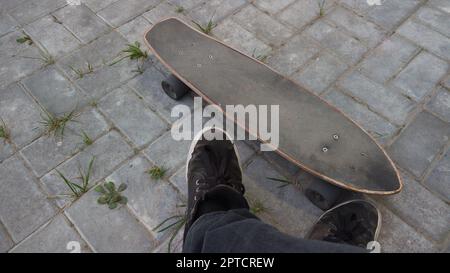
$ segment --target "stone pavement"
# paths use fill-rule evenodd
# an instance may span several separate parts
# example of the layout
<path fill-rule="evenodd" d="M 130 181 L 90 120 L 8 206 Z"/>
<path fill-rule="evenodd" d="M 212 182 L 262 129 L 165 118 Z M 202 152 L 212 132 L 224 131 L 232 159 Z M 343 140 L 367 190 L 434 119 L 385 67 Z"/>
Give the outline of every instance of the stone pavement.
<path fill-rule="evenodd" d="M 392 197 L 374 198 L 383 212 L 382 250 L 388 252 L 450 252 L 450 0 L 326 0 L 320 10 L 317 0 L 211 0 L 82 0 L 81 6 L 69 6 L 65 0 L 0 0 L 0 117 L 10 132 L 10 140 L 0 143 L 0 252 L 69 252 L 71 241 L 78 241 L 83 252 L 166 252 L 171 233 L 156 232 L 155 227 L 168 217 L 182 213 L 186 192 L 184 162 L 189 142 L 175 142 L 170 136 L 170 126 L 176 120 L 169 115 L 175 103 L 162 93 L 159 82 L 168 73 L 151 55 L 138 72 L 136 61 L 127 60 L 111 65 L 128 43 L 142 42 L 143 31 L 162 18 L 172 16 L 204 24 L 212 17 L 217 26 L 213 30 L 212 35 L 248 53 L 259 57 L 274 68 L 341 109 L 365 128 L 384 145 L 401 170 L 405 183 L 403 192 Z M 322 212 L 306 199 L 302 192 L 305 184 L 315 179 L 275 154 L 258 152 L 254 143 L 238 142 L 245 165 L 245 182 L 253 208 L 262 219 L 295 236 L 303 236 Z M 69 191 L 57 171 L 76 181 L 79 167 L 86 172 L 87 164 L 95 156 L 89 185 L 111 181 L 128 184 L 124 194 L 128 199 L 128 204 L 112 210 L 97 203 L 98 193 L 92 189 L 78 198 L 53 198 Z M 45 111 L 59 116 L 73 111 L 77 113 L 76 122 L 67 122 L 63 140 L 45 135 L 41 123 Z M 152 166 L 163 166 L 167 171 L 162 179 L 152 179 L 147 172 Z M 266 177 L 286 178 L 295 182 L 283 188 Z M 17 43 L 16 39 L 29 35 L 33 43 Z M 174 251 L 180 251 L 180 233 L 174 239 Z M 181 103 L 192 106 L 192 98 L 187 96 Z M 92 144 L 82 141 L 84 132 L 92 140 Z M 86 73 L 81 76 L 73 71 L 79 69 Z"/>

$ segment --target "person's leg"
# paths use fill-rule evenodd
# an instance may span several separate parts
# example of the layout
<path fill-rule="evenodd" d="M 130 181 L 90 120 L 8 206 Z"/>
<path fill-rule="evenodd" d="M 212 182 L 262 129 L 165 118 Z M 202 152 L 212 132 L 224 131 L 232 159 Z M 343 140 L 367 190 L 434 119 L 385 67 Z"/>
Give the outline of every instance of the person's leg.
<path fill-rule="evenodd" d="M 228 140 L 211 140 L 199 139 L 205 131 L 196 136 L 189 152 L 187 167 L 188 194 L 187 221 L 184 236 L 183 252 L 365 252 L 365 241 L 359 238 L 371 238 L 378 233 L 378 226 L 363 226 L 367 221 L 361 218 L 367 216 L 365 211 L 367 207 L 361 202 L 354 202 L 327 212 L 319 219 L 311 233 L 311 237 L 317 240 L 298 239 L 282 233 L 273 227 L 264 223 L 249 212 L 248 204 L 243 195 L 245 190 L 242 181 L 242 176 L 238 156 L 233 143 Z M 348 213 L 349 209 L 358 213 Z M 356 234 L 350 234 L 354 230 L 358 230 Z M 356 247 L 351 244 L 361 246 Z"/>

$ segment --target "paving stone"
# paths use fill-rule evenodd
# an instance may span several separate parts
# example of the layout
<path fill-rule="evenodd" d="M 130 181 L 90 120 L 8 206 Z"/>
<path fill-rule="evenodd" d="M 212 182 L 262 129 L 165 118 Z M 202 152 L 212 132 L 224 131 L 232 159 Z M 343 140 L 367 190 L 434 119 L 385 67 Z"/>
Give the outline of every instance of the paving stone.
<path fill-rule="evenodd" d="M 83 78 L 77 80 L 76 83 L 88 94 L 95 99 L 98 99 L 102 97 L 110 91 L 118 87 L 131 78 L 137 74 L 132 71 L 137 66 L 137 62 L 126 59 L 118 63 L 113 65 L 109 65 L 102 67 L 102 68 L 84 76 Z"/>
<path fill-rule="evenodd" d="M 101 10 L 111 4 L 117 1 L 118 0 L 83 0 L 83 4 L 84 4 L 89 7 L 92 11 L 97 12 Z"/>
<path fill-rule="evenodd" d="M 235 141 L 236 148 L 239 155 L 240 160 L 241 164 L 245 164 L 251 157 L 251 156 L 255 154 L 255 150 L 248 145 L 245 141 L 241 140 L 236 140 L 238 141 Z"/>
<path fill-rule="evenodd" d="M 315 42 L 310 38 L 306 35 L 301 34 L 296 36 L 290 40 L 282 47 L 276 51 L 268 58 L 267 63 L 276 70 L 280 72 L 285 75 L 289 75 L 295 72 L 299 67 L 303 65 L 316 54 L 317 54 L 320 50 Z"/>
<path fill-rule="evenodd" d="M 8 234 L 6 230 L 0 222 L 0 253 L 6 253 L 14 244 L 14 243 Z"/>
<path fill-rule="evenodd" d="M 177 235 L 174 238 L 170 246 L 170 252 L 169 249 L 169 244 L 170 238 L 167 239 L 152 252 L 155 253 L 182 253 L 183 241 L 183 236 L 184 226 L 178 231 Z"/>
<path fill-rule="evenodd" d="M 210 20 L 215 21 L 219 21 L 226 17 L 227 15 L 231 14 L 247 3 L 247 0 L 236 0 L 232 1 L 222 0 L 209 0 L 211 1 L 206 1 L 200 5 L 194 8 L 189 12 L 189 16 L 198 23 L 203 24 L 207 24 Z"/>
<path fill-rule="evenodd" d="M 450 27 L 449 29 L 450 22 L 450 18 L 448 14 L 444 12 L 426 7 L 422 7 L 422 8 L 418 10 L 416 14 L 416 18 L 427 24 L 438 31 L 442 34 L 448 36 L 446 37 L 450 37 Z"/>
<path fill-rule="evenodd" d="M 88 101 L 87 97 L 79 90 L 78 90 L 52 66 L 50 66 L 22 80 L 23 84 L 44 108 L 51 113 L 57 116 L 79 109 L 86 105 Z"/>
<path fill-rule="evenodd" d="M 448 122 L 450 122 L 450 92 L 446 90 L 443 88 L 439 88 L 438 92 L 432 100 L 428 103 L 427 108 L 428 109 L 442 118 Z"/>
<path fill-rule="evenodd" d="M 405 65 L 406 65 L 418 49 L 415 45 L 398 36 L 395 35 L 385 41 L 375 49 L 373 54 L 363 60 L 360 69 L 369 77 L 381 83 L 385 82 L 390 78 Z"/>
<path fill-rule="evenodd" d="M 113 210 L 109 209 L 106 205 L 98 205 L 97 200 L 100 195 L 94 191 L 90 191 L 81 198 L 65 212 L 68 217 L 75 225 L 78 230 L 93 248 L 97 252 L 140 252 L 149 253 L 154 247 L 153 239 L 149 231 L 127 210 L 126 206 L 121 206 Z M 128 196 L 129 189 L 124 192 L 124 196 Z"/>
<path fill-rule="evenodd" d="M 348 67 L 345 63 L 342 62 L 331 54 L 325 52 L 320 55 L 314 59 L 314 61 L 305 68 L 292 76 L 293 80 L 298 82 L 313 92 L 317 94 L 321 93 L 339 77 Z"/>
<path fill-rule="evenodd" d="M 425 111 L 418 115 L 414 121 L 403 131 L 399 137 L 390 148 L 390 153 L 393 159 L 402 167 L 408 170 L 417 177 L 421 177 L 430 164 L 440 151 L 444 145 L 448 142 L 450 135 L 450 125 L 440 120 L 429 113 Z"/>
<path fill-rule="evenodd" d="M 289 27 L 283 25 L 273 18 L 254 7 L 250 5 L 244 8 L 233 17 L 236 21 L 249 31 L 253 33 L 263 41 L 271 46 L 275 45 L 279 45 L 293 34 L 293 30 Z"/>
<path fill-rule="evenodd" d="M 425 95 L 432 91 L 435 86 L 446 73 L 449 66 L 447 63 L 432 55 L 426 52 L 421 52 L 416 58 L 412 60 L 404 70 L 393 80 L 392 84 L 398 87 L 402 90 L 402 93 L 417 101 L 422 100 Z"/>
<path fill-rule="evenodd" d="M 305 32 L 318 41 L 320 45 L 325 47 L 335 52 L 350 64 L 355 64 L 368 49 L 359 41 L 343 33 L 336 28 L 329 25 L 321 21 L 318 21 L 306 30 Z"/>
<path fill-rule="evenodd" d="M 179 119 L 176 117 L 171 117 L 171 111 L 174 106 L 181 104 L 189 106 L 192 110 L 193 105 L 193 101 L 192 97 L 188 95 L 184 96 L 181 100 L 176 101 L 167 96 L 162 89 L 161 85 L 161 81 L 165 79 L 165 76 L 153 66 L 144 71 L 144 73 L 131 80 L 127 85 L 137 91 L 144 99 L 149 106 L 155 111 L 165 118 L 169 122 L 173 122 Z"/>
<path fill-rule="evenodd" d="M 4 35 L 17 29 L 17 26 L 18 24 L 10 15 L 6 14 L 1 14 L 0 12 L 0 36 Z"/>
<path fill-rule="evenodd" d="M 445 12 L 450 13 L 450 3 L 446 0 L 431 0 L 427 3 L 435 7 L 440 9 Z"/>
<path fill-rule="evenodd" d="M 254 3 L 257 7 L 271 14 L 275 14 L 277 13 L 286 7 L 290 4 L 294 2 L 296 0 L 281 0 L 277 1 L 265 0 L 256 0 Z"/>
<path fill-rule="evenodd" d="M 145 43 L 144 40 L 144 36 L 145 32 L 149 29 L 151 25 L 143 16 L 139 16 L 131 21 L 119 27 L 117 30 L 118 31 L 127 39 L 129 43 L 133 43 L 134 44 L 137 40 L 140 44 L 142 49 L 146 49 Z"/>
<path fill-rule="evenodd" d="M 14 153 L 14 148 L 11 142 L 8 141 L 4 139 L 0 139 L 0 162 L 1 162 L 10 156 Z"/>
<path fill-rule="evenodd" d="M 282 173 L 284 175 L 288 177 L 293 177 L 297 174 L 299 173 L 300 169 L 298 166 L 287 160 L 277 153 L 275 152 L 263 152 L 262 154 L 269 162 L 275 166 L 279 167 L 278 168 Z"/>
<path fill-rule="evenodd" d="M 35 42 L 39 42 L 51 56 L 55 57 L 59 57 L 77 48 L 80 44 L 79 40 L 71 33 L 61 24 L 55 21 L 55 19 L 51 16 L 46 16 L 26 26 L 25 30 L 31 37 Z"/>
<path fill-rule="evenodd" d="M 126 47 L 127 41 L 117 31 L 111 31 L 111 32 L 97 39 L 85 46 L 58 60 L 57 64 L 67 75 L 73 79 L 78 79 L 79 77 L 73 70 L 72 68 L 77 69 L 81 69 L 86 72 L 89 64 L 93 67 L 95 71 L 105 64 L 109 64 L 116 61 L 120 52 Z"/>
<path fill-rule="evenodd" d="M 340 87 L 351 95 L 368 104 L 369 108 L 370 109 L 380 113 L 391 121 L 398 125 L 403 125 L 408 116 L 414 109 L 415 103 L 402 95 L 398 91 L 373 82 L 364 76 L 357 72 L 354 72 L 343 79 L 338 83 Z"/>
<path fill-rule="evenodd" d="M 107 32 L 110 28 L 106 24 L 105 22 L 98 17 L 88 8 L 84 5 L 73 6 L 69 5 L 52 14 L 67 28 L 84 43 L 87 43 Z"/>
<path fill-rule="evenodd" d="M 450 182 L 449 184 L 450 178 L 450 149 L 443 157 L 431 173 L 425 183 L 428 187 L 435 191 L 444 197 L 448 204 L 450 201 Z"/>
<path fill-rule="evenodd" d="M 79 171 L 80 169 L 86 173 L 89 164 L 94 156 L 94 160 L 92 170 L 90 177 L 90 185 L 92 186 L 112 172 L 122 162 L 133 154 L 133 153 L 130 147 L 120 136 L 117 132 L 112 131 L 97 140 L 91 145 L 67 161 L 57 167 L 57 169 L 69 179 L 71 179 L 75 182 L 80 183 L 79 177 L 80 175 Z M 49 196 L 57 196 L 71 193 L 56 171 L 52 171 L 41 179 Z M 69 198 L 57 198 L 55 203 L 62 208 L 72 200 Z"/>
<path fill-rule="evenodd" d="M 39 69 L 44 65 L 41 59 L 41 54 L 36 47 L 31 47 L 25 50 L 15 57 L 0 57 L 3 59 L 0 63 L 0 88 L 3 88 L 14 82 L 15 82 L 24 77 Z"/>
<path fill-rule="evenodd" d="M 15 31 L 11 33 L 9 33 L 0 38 L 0 63 L 4 63 L 7 57 L 19 56 L 23 55 L 21 53 L 27 49 L 29 49 L 33 47 L 27 43 L 23 43 L 21 44 L 17 42 L 17 39 L 23 37 L 24 33 L 21 31 Z"/>
<path fill-rule="evenodd" d="M 128 199 L 128 205 L 131 209 L 143 222 L 152 233 L 159 243 L 167 237 L 168 233 L 159 233 L 152 230 L 169 217 L 183 213 L 184 208 L 176 207 L 181 205 L 182 202 L 174 188 L 165 180 L 154 181 L 147 172 L 152 165 L 145 159 L 139 156 L 135 158 L 123 166 L 106 179 L 118 183 L 126 183 L 128 186 L 124 194 Z"/>
<path fill-rule="evenodd" d="M 39 107 L 17 84 L 13 84 L 2 90 L 0 90 L 0 117 L 6 125 L 10 133 L 12 142 L 20 148 L 29 143 L 39 136 L 40 132 L 38 130 L 34 130 L 40 119 L 40 112 Z"/>
<path fill-rule="evenodd" d="M 383 38 L 384 34 L 383 30 L 379 27 L 374 24 L 369 22 L 349 11 L 343 8 L 338 7 L 326 16 L 327 19 L 341 26 L 348 31 L 354 35 L 359 39 L 365 41 L 371 47 L 375 46 Z"/>
<path fill-rule="evenodd" d="M 67 4 L 65 0 L 43 0 L 38 2 L 34 1 L 26 1 L 9 12 L 18 22 L 22 24 L 26 24 L 36 20 L 37 19 Z"/>
<path fill-rule="evenodd" d="M 191 9 L 196 6 L 205 1 L 203 0 L 167 0 L 171 3 L 176 6 L 180 6 L 186 9 Z"/>
<path fill-rule="evenodd" d="M 101 110 L 114 122 L 117 127 L 139 147 L 140 147 L 154 140 L 167 130 L 167 124 L 163 121 L 152 111 L 148 109 L 139 97 L 131 91 L 126 88 L 118 88 L 102 99 L 99 104 Z"/>
<path fill-rule="evenodd" d="M 236 23 L 230 19 L 224 19 L 217 27 L 213 29 L 213 34 L 221 39 L 225 43 L 251 56 L 258 57 L 258 56 L 262 57 L 266 56 L 271 50 L 271 48 L 252 34 Z"/>
<path fill-rule="evenodd" d="M 49 220 L 52 216 L 56 214 L 55 208 L 51 205 L 44 194 L 40 190 L 37 185 L 37 181 L 33 178 L 22 162 L 17 156 L 13 156 L 0 164 L 0 172 L 2 175 L 0 178 L 0 218 L 3 223 L 16 243 L 22 240 L 40 226 Z"/>
<path fill-rule="evenodd" d="M 388 140 L 395 134 L 397 130 L 396 126 L 391 123 L 368 109 L 367 107 L 357 102 L 350 97 L 343 94 L 336 89 L 333 89 L 323 98 L 335 106 L 346 114 L 370 133 L 375 138 L 382 143 L 384 143 Z"/>
<path fill-rule="evenodd" d="M 278 17 L 281 21 L 294 27 L 299 29 L 303 27 L 308 24 L 316 18 L 319 17 L 320 11 L 319 5 L 317 0 L 301 0 L 303 1 L 298 1 L 290 6 L 280 13 Z M 334 1 L 325 1 L 324 11 L 328 10 L 332 5 Z"/>
<path fill-rule="evenodd" d="M 186 169 L 185 164 L 184 166 L 172 175 L 169 179 L 169 180 L 179 191 L 185 200 L 187 200 L 186 197 L 188 194 L 188 186 L 186 178 Z"/>
<path fill-rule="evenodd" d="M 406 21 L 396 32 L 400 34 L 439 56 L 447 60 L 450 60 L 450 38 L 447 37 L 423 25 L 418 23 L 411 20 Z"/>
<path fill-rule="evenodd" d="M 368 12 L 373 6 L 368 4 L 367 0 L 338 0 L 339 2 L 345 6 L 346 6 L 359 13 L 360 14 L 364 14 Z"/>
<path fill-rule="evenodd" d="M 398 194 L 390 196 L 380 197 L 378 201 L 382 203 L 406 222 L 433 239 L 440 242 L 448 233 L 449 229 L 448 223 L 450 222 L 450 207 L 427 190 L 416 181 L 404 175 L 404 186 L 402 191 Z"/>
<path fill-rule="evenodd" d="M 416 231 L 410 226 L 404 222 L 390 211 L 380 204 L 376 204 L 382 216 L 381 230 L 378 241 L 381 245 L 381 252 L 386 253 L 413 253 L 436 252 L 436 249 L 434 245 L 422 235 Z"/>
<path fill-rule="evenodd" d="M 91 252 L 88 246 L 63 215 L 61 213 L 51 221 L 15 247 L 10 251 L 14 253 L 69 253 L 72 249 L 69 244 L 71 242 L 75 242 L 79 243 L 79 253 Z"/>
<path fill-rule="evenodd" d="M 171 17 L 175 17 L 180 19 L 186 22 L 186 23 L 190 23 L 191 21 L 182 13 L 176 12 L 177 6 L 169 4 L 168 2 L 164 1 L 158 5 L 154 8 L 143 14 L 142 16 L 147 19 L 150 23 L 155 24 L 160 21 L 166 18 Z"/>
<path fill-rule="evenodd" d="M 3 0 L 2 3 L 2 5 L 0 7 L 0 13 L 5 13 L 10 10 L 20 5 L 26 1 L 28 0 Z"/>
<path fill-rule="evenodd" d="M 385 1 L 380 5 L 374 5 L 367 13 L 367 17 L 372 21 L 388 30 L 391 30 L 413 13 L 418 5 L 423 2 L 419 0 L 391 0 L 389 1 Z"/>
<path fill-rule="evenodd" d="M 117 27 L 150 9 L 158 4 L 161 0 L 118 0 L 111 4 L 106 7 L 97 13 L 101 17 L 111 25 Z"/>
<path fill-rule="evenodd" d="M 175 168 L 180 166 L 186 162 L 186 159 L 191 142 L 190 140 L 174 140 L 170 131 L 163 135 L 150 145 L 144 152 L 152 161 L 155 164 L 166 169 L 168 173 L 172 173 Z"/>
<path fill-rule="evenodd" d="M 68 122 L 66 126 L 64 136 L 63 138 L 44 135 L 23 149 L 22 153 L 38 176 L 40 177 L 73 155 L 86 145 L 83 142 L 82 134 L 83 130 L 90 138 L 94 140 L 108 129 L 108 126 L 106 122 L 97 111 L 89 110 L 78 115 L 73 122 Z"/>

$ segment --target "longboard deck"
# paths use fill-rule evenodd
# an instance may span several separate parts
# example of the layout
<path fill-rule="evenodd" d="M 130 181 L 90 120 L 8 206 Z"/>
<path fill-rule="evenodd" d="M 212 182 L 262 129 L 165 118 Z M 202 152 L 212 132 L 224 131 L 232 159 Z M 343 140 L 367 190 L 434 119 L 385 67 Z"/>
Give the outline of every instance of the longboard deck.
<path fill-rule="evenodd" d="M 196 93 L 213 105 L 279 105 L 279 127 L 280 137 L 278 153 L 303 169 L 337 186 L 364 193 L 384 195 L 397 193 L 402 189 L 402 183 L 399 173 L 391 159 L 369 134 L 341 112 L 311 92 L 303 88 L 276 72 L 266 65 L 194 29 L 176 18 L 169 18 L 154 25 L 145 35 L 145 41 L 158 59 L 174 74 Z M 245 128 L 250 134 L 258 135 L 249 128 Z M 322 150 L 326 147 L 327 151 Z"/>

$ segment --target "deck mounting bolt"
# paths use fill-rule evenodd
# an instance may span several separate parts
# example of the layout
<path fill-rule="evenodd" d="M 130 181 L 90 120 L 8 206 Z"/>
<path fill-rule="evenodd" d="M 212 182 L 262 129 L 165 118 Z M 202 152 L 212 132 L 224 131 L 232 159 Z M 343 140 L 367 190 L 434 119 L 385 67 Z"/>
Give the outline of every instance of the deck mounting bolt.
<path fill-rule="evenodd" d="M 328 147 L 324 146 L 322 149 L 322 152 L 326 153 L 328 151 Z"/>
<path fill-rule="evenodd" d="M 339 135 L 335 134 L 332 136 L 334 140 L 338 140 L 339 139 Z"/>

